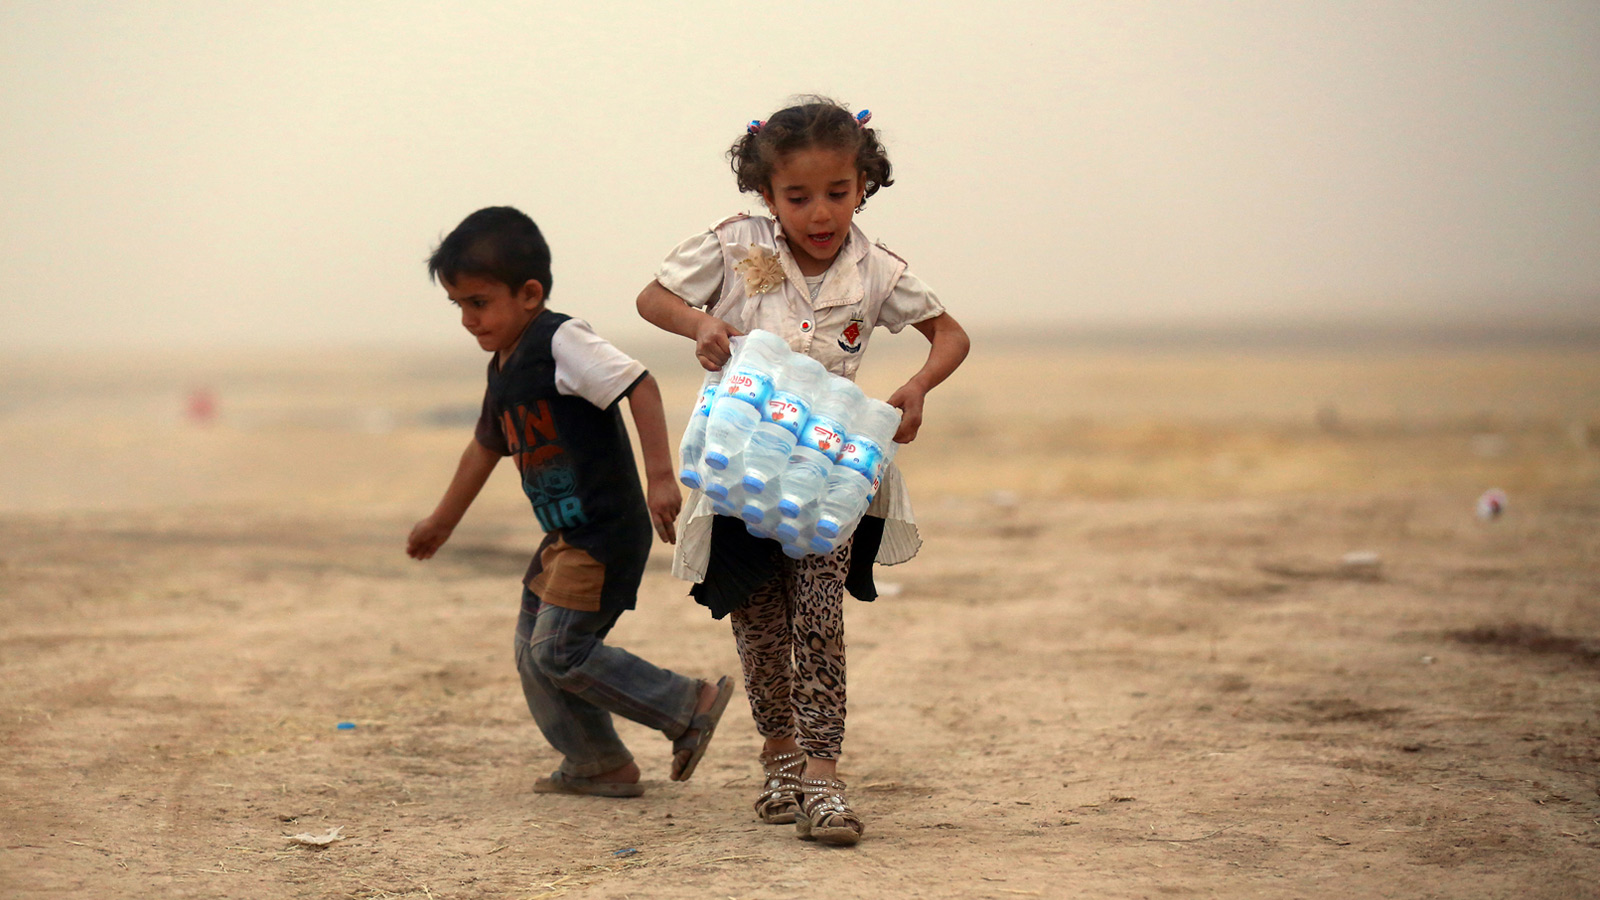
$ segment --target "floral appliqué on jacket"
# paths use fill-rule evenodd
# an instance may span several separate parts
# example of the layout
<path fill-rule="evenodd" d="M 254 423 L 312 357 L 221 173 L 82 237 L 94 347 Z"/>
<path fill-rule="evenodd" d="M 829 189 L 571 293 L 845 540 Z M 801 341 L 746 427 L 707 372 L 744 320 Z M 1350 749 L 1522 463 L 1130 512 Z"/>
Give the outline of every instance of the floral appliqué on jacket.
<path fill-rule="evenodd" d="M 776 252 L 758 244 L 752 244 L 746 252 L 745 258 L 736 263 L 733 268 L 741 275 L 745 283 L 746 296 L 751 297 L 771 292 L 781 287 L 786 279 Z"/>

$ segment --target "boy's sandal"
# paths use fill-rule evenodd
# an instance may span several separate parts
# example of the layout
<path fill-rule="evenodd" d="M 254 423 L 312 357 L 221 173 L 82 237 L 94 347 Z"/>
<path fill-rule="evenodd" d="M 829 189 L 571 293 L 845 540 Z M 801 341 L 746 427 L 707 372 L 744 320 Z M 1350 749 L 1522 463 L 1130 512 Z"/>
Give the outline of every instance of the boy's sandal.
<path fill-rule="evenodd" d="M 716 684 L 716 696 L 712 704 L 706 711 L 694 714 L 688 727 L 680 737 L 673 741 L 673 760 L 670 778 L 674 781 L 685 781 L 690 778 L 704 755 L 718 723 L 732 695 L 733 688 L 731 678 L 723 675 Z"/>
<path fill-rule="evenodd" d="M 859 841 L 864 829 L 861 821 L 848 804 L 843 795 L 846 785 L 838 780 L 802 778 L 800 807 L 796 820 L 797 836 L 803 840 L 812 840 L 835 845 L 854 845 Z"/>
<path fill-rule="evenodd" d="M 761 822 L 768 824 L 789 824 L 795 822 L 798 809 L 801 778 L 807 757 L 803 751 L 797 749 L 758 757 L 763 767 L 765 781 L 764 788 L 753 806 Z"/>
<path fill-rule="evenodd" d="M 547 777 L 536 781 L 532 789 L 537 793 L 561 793 L 577 795 L 622 798 L 642 796 L 645 791 L 644 786 L 636 782 L 603 782 L 583 777 L 569 775 L 557 769 Z"/>

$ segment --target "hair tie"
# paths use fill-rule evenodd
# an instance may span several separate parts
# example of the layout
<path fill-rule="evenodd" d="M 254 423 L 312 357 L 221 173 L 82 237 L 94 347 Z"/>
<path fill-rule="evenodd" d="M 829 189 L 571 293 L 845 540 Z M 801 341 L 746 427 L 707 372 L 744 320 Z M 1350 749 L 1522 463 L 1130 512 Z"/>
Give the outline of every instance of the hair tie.
<path fill-rule="evenodd" d="M 764 120 L 752 120 L 747 127 L 747 132 L 752 135 L 760 132 L 766 124 Z"/>
<path fill-rule="evenodd" d="M 871 119 L 871 112 L 867 109 L 863 109 L 854 117 L 859 127 L 865 127 Z"/>

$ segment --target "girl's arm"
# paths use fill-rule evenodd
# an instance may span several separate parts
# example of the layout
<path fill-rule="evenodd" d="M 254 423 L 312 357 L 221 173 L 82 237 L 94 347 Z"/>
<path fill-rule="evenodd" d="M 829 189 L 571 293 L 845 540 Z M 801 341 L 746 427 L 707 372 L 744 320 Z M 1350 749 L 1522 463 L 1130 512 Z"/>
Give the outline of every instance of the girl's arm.
<path fill-rule="evenodd" d="M 647 478 L 647 503 L 655 529 L 665 543 L 675 543 L 675 521 L 681 507 L 681 495 L 673 470 L 664 410 L 659 387 L 653 376 L 646 374 L 628 395 L 629 408 L 638 434 Z"/>
<path fill-rule="evenodd" d="M 707 371 L 716 371 L 726 363 L 732 354 L 728 339 L 743 334 L 727 322 L 691 306 L 683 299 L 665 288 L 657 281 L 652 281 L 639 295 L 636 305 L 641 317 L 666 331 L 690 338 L 696 342 L 696 358 Z"/>
<path fill-rule="evenodd" d="M 924 398 L 929 391 L 947 379 L 964 360 L 970 348 L 970 341 L 964 330 L 948 312 L 918 323 L 913 326 L 930 341 L 930 350 L 925 364 L 908 382 L 893 393 L 886 402 L 902 411 L 903 417 L 894 438 L 895 443 L 909 443 L 915 439 L 922 423 Z"/>
<path fill-rule="evenodd" d="M 455 474 L 433 513 L 415 524 L 408 538 L 407 554 L 421 561 L 430 558 L 448 539 L 456 526 L 491 474 L 501 456 L 473 439 L 463 453 Z"/>

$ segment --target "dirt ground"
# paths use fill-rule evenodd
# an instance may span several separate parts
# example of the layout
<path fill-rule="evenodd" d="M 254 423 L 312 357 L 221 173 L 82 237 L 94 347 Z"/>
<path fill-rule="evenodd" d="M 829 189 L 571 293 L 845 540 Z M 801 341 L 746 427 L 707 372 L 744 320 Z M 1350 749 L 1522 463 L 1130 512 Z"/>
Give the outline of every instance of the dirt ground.
<path fill-rule="evenodd" d="M 916 561 L 878 572 L 889 597 L 848 607 L 850 715 L 842 772 L 868 833 L 856 849 L 819 848 L 753 818 L 758 736 L 738 699 L 692 782 L 669 782 L 667 740 L 630 722 L 619 726 L 645 770 L 646 796 L 622 801 L 531 794 L 532 782 L 558 764 L 523 707 L 510 657 L 517 584 L 538 528 L 503 472 L 436 560 L 415 564 L 401 552 L 408 525 L 430 508 L 467 436 L 479 359 L 177 361 L 116 383 L 64 383 L 19 363 L 6 370 L 0 436 L 0 897 L 266 898 L 1260 897 L 1600 897 L 1600 369 L 1593 353 L 1467 352 L 1428 356 L 1107 354 L 1039 359 L 1021 351 L 976 358 L 930 407 L 928 432 L 903 457 L 926 543 Z M 659 554 L 613 641 L 694 677 L 738 671 L 729 632 L 687 599 Z M 216 422 L 184 421 L 187 393 L 202 383 L 220 402 Z M 1062 387 L 1047 404 L 1003 391 L 1022 372 Z M 1479 521 L 1472 504 L 1491 485 L 1512 498 L 1499 520 Z M 322 850 L 294 845 L 287 836 L 337 829 L 341 838 Z M 668 400 L 693 393 L 686 372 L 670 372 Z"/>

